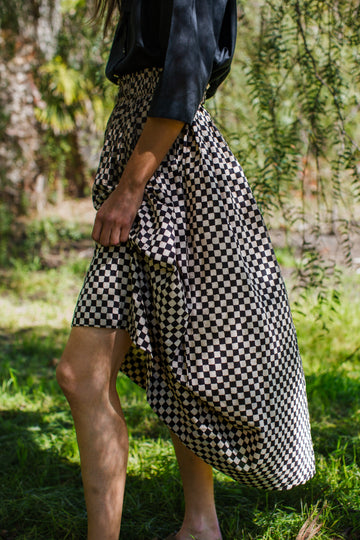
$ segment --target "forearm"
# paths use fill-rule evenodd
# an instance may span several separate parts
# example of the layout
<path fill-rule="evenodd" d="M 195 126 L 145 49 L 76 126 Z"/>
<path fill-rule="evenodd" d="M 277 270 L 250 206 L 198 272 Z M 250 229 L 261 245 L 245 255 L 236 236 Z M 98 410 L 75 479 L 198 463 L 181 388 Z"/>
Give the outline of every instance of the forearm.
<path fill-rule="evenodd" d="M 95 241 L 105 246 L 116 245 L 127 240 L 132 225 L 143 198 L 143 194 L 146 184 L 157 169 L 183 127 L 184 123 L 179 121 L 162 118 L 149 117 L 146 122 L 144 128 L 123 172 L 118 185 L 98 211 L 95 220 L 92 236 Z"/>
<path fill-rule="evenodd" d="M 120 181 L 128 184 L 130 188 L 138 189 L 143 189 L 150 178 L 154 173 L 171 147 L 185 123 L 175 120 L 163 118 L 148 117 L 142 133 L 128 162 L 124 170 Z"/>

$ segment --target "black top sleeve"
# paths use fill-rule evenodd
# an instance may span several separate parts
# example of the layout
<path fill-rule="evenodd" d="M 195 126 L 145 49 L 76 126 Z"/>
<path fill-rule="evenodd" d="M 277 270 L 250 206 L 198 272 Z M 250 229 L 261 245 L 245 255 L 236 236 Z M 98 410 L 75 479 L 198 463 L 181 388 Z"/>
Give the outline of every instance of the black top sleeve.
<path fill-rule="evenodd" d="M 122 75 L 153 67 L 163 68 L 150 107 L 149 115 L 179 120 L 187 123 L 191 122 L 203 97 L 211 97 L 230 70 L 236 39 L 236 0 L 122 0 L 121 7 L 122 14 L 115 35 L 106 69 L 106 75 L 112 82 L 117 83 Z"/>
<path fill-rule="evenodd" d="M 169 35 L 163 70 L 150 107 L 149 116 L 161 117 L 174 119 L 190 123 L 204 95 L 212 74 L 218 65 L 221 65 L 221 72 L 217 73 L 218 80 L 223 80 L 229 71 L 235 43 L 236 31 L 236 17 L 232 16 L 227 19 L 232 21 L 231 28 L 224 28 L 224 17 L 229 8 L 236 10 L 236 0 L 166 0 L 172 3 L 172 10 Z"/>

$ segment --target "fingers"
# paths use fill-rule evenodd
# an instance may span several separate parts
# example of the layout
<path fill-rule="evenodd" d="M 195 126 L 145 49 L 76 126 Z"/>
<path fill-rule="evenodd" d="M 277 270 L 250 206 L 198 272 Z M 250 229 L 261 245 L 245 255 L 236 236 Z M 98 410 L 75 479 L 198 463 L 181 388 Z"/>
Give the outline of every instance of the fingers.
<path fill-rule="evenodd" d="M 100 243 L 101 243 L 100 240 L 102 229 L 102 223 L 98 218 L 98 216 L 96 216 L 92 232 L 92 238 L 95 242 Z"/>
<path fill-rule="evenodd" d="M 128 239 L 132 224 L 132 221 L 131 224 L 127 224 L 121 228 L 119 239 L 119 242 L 126 242 Z"/>
<path fill-rule="evenodd" d="M 96 220 L 93 228 L 92 237 L 94 241 L 103 246 L 107 247 L 113 245 L 119 245 L 120 242 L 121 228 L 102 221 L 100 219 Z"/>
<path fill-rule="evenodd" d="M 96 216 L 92 233 L 92 238 L 98 243 L 106 247 L 119 244 L 128 240 L 130 230 L 134 221 L 143 198 L 143 190 L 136 190 L 130 189 L 125 185 L 119 184 L 117 187 L 104 202 L 98 211 Z"/>
<path fill-rule="evenodd" d="M 116 226 L 111 228 L 109 240 L 109 244 L 107 245 L 119 245 L 120 241 L 121 229 L 119 225 Z"/>
<path fill-rule="evenodd" d="M 92 237 L 94 241 L 106 247 L 114 245 L 118 245 L 128 240 L 132 222 L 128 222 L 124 224 L 117 223 L 108 219 L 104 218 L 98 214 L 96 217 L 92 233 Z"/>

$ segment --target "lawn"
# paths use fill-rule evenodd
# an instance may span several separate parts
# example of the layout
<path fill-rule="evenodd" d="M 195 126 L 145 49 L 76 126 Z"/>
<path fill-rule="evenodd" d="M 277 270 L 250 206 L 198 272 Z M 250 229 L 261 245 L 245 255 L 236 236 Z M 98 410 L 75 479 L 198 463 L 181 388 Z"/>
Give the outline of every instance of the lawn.
<path fill-rule="evenodd" d="M 86 239 L 89 232 L 86 228 L 76 237 L 73 227 L 62 224 L 60 239 L 58 221 L 36 235 L 55 235 L 48 251 L 39 249 L 30 256 L 15 256 L 11 265 L 1 271 L 0 384 L 0 538 L 33 540 L 82 539 L 86 538 L 86 514 L 83 498 L 76 439 L 68 406 L 55 381 L 54 374 L 56 364 L 67 337 L 73 306 L 87 263 Z M 360 305 L 360 275 L 348 272 L 343 275 L 341 301 L 334 312 L 331 304 L 322 308 L 322 319 L 318 320 L 317 300 L 308 295 L 294 314 L 306 375 L 313 435 L 317 464 L 317 474 L 307 485 L 283 493 L 262 491 L 242 486 L 219 473 L 215 474 L 216 499 L 224 540 L 293 540 L 308 537 L 303 525 L 308 520 L 319 526 L 316 539 L 360 539 Z M 183 511 L 180 480 L 169 435 L 146 403 L 143 392 L 121 375 L 118 386 L 129 428 L 130 455 L 121 540 L 163 539 L 180 525 Z"/>

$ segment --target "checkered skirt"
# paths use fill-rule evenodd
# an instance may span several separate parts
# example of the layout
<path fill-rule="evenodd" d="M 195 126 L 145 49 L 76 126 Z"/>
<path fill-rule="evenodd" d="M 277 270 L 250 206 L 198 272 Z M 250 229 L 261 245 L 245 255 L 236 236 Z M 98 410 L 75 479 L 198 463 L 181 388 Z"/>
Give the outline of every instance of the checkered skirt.
<path fill-rule="evenodd" d="M 267 231 L 242 169 L 205 109 L 201 104 L 192 123 L 185 126 L 165 158 L 146 186 L 144 198 L 126 244 L 112 247 L 97 246 L 75 309 L 73 325 L 127 329 L 131 337 L 132 343 L 121 370 L 145 390 L 151 407 L 170 429 L 177 434 L 184 444 L 211 465 L 242 483 L 256 487 L 285 490 L 308 481 L 314 475 L 314 458 L 311 438 L 304 376 L 286 291 Z M 122 77 L 117 101 L 107 126 L 104 145 L 93 189 L 94 206 L 97 210 L 122 178 L 121 174 L 141 132 L 160 70 L 150 69 Z"/>

